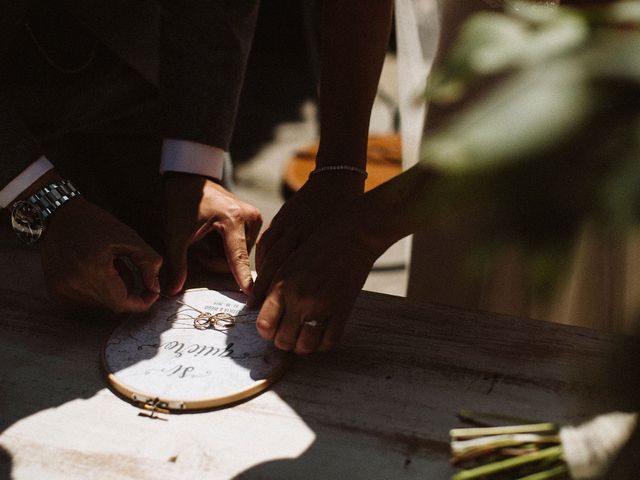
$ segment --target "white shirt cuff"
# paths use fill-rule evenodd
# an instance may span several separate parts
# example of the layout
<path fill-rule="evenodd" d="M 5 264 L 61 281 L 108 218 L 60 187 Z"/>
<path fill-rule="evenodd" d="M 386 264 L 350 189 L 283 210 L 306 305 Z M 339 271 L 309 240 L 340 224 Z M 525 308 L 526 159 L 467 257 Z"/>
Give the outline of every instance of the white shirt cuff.
<path fill-rule="evenodd" d="M 210 177 L 221 180 L 223 175 L 223 169 L 225 161 L 225 151 L 219 148 L 191 141 L 172 139 L 164 139 L 162 147 L 162 151 L 160 167 L 160 173 L 171 171 L 189 173 Z"/>
<path fill-rule="evenodd" d="M 11 204 L 18 196 L 39 178 L 54 167 L 45 156 L 41 156 L 41 157 L 24 170 L 0 191 L 0 207 L 5 208 Z"/>

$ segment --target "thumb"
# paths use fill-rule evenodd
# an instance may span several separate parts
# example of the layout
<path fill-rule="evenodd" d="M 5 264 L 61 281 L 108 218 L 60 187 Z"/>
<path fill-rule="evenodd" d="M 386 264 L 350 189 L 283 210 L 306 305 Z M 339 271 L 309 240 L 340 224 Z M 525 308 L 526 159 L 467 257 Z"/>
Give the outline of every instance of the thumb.
<path fill-rule="evenodd" d="M 156 293 L 160 293 L 159 275 L 163 260 L 161 256 L 151 248 L 146 248 L 144 249 L 138 249 L 129 253 L 129 257 L 139 270 L 146 288 L 151 292 Z"/>

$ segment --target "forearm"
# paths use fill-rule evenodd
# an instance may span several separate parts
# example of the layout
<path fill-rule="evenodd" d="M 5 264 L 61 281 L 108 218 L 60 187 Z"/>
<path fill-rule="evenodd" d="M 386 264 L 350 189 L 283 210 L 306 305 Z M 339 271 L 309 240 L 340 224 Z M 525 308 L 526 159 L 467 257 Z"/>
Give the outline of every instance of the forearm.
<path fill-rule="evenodd" d="M 426 223 L 433 219 L 434 201 L 445 197 L 438 197 L 442 192 L 435 193 L 438 188 L 437 175 L 423 164 L 419 164 L 361 196 L 358 200 L 353 209 L 352 227 L 366 248 L 372 252 L 377 257 L 393 244 L 402 238 L 413 233 Z"/>
<path fill-rule="evenodd" d="M 324 0 L 322 7 L 321 32 L 321 64 L 320 97 L 321 138 L 317 162 L 318 167 L 339 164 L 347 164 L 362 168 L 366 165 L 367 140 L 370 115 L 387 47 L 391 23 L 393 2 L 389 0 L 359 0 L 355 1 Z"/>

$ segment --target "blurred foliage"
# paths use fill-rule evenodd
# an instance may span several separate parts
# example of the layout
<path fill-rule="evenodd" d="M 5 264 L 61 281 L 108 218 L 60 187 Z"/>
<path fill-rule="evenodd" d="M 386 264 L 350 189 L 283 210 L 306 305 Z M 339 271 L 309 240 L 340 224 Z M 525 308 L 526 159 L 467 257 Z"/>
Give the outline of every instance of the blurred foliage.
<path fill-rule="evenodd" d="M 547 7 L 520 1 L 507 3 L 504 12 L 487 12 L 472 16 L 462 28 L 458 39 L 429 83 L 427 96 L 439 108 L 451 108 L 452 114 L 444 126 L 428 134 L 423 145 L 423 162 L 444 174 L 443 197 L 455 203 L 482 205 L 485 238 L 490 251 L 507 243 L 521 246 L 530 262 L 533 286 L 544 287 L 552 283 L 581 226 L 590 221 L 609 231 L 622 232 L 640 221 L 640 1 L 613 2 L 605 7 L 583 9 Z M 471 98 L 478 87 L 484 93 L 477 98 Z"/>

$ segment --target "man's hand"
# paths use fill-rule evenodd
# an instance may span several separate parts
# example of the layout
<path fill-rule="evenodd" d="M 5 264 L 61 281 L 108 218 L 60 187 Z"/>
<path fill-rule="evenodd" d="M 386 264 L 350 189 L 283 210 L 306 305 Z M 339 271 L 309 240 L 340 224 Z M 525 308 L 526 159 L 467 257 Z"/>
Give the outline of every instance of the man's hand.
<path fill-rule="evenodd" d="M 168 278 L 167 291 L 168 295 L 174 295 L 181 291 L 187 278 L 187 255 L 191 247 L 192 252 L 204 267 L 212 271 L 231 271 L 238 285 L 243 292 L 249 294 L 253 285 L 249 259 L 249 253 L 257 238 L 262 224 L 261 214 L 258 209 L 240 200 L 221 186 L 204 177 L 186 174 L 178 174 L 165 179 L 164 189 L 165 242 Z"/>
<path fill-rule="evenodd" d="M 341 216 L 348 205 L 364 191 L 364 180 L 359 175 L 348 172 L 326 172 L 311 177 L 292 199 L 286 202 L 261 237 L 258 243 L 256 253 L 256 267 L 258 275 L 250 301 L 251 305 L 258 305 L 265 299 L 268 292 L 274 284 L 274 279 L 278 271 L 290 255 L 304 244 L 311 235 L 322 230 L 323 226 L 331 224 L 337 217 Z"/>
<path fill-rule="evenodd" d="M 61 304 L 73 307 L 82 306 L 103 308 L 118 312 L 144 312 L 157 300 L 160 289 L 158 278 L 163 259 L 131 229 L 106 212 L 82 197 L 78 197 L 70 201 L 53 214 L 43 240 L 42 257 L 44 275 L 51 298 Z M 141 273 L 144 284 L 148 292 L 140 295 L 130 291 L 124 278 L 118 270 L 116 261 L 121 257 L 128 257 Z"/>

